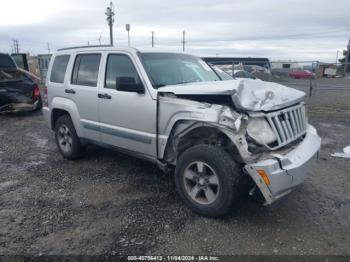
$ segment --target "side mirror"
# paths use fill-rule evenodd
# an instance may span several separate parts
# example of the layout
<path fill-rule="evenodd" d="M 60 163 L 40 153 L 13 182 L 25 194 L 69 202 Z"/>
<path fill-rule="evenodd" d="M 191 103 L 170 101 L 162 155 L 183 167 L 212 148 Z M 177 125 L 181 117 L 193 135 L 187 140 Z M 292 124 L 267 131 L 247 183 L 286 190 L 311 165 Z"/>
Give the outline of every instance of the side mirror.
<path fill-rule="evenodd" d="M 140 93 L 144 93 L 144 88 L 142 84 L 139 84 L 137 83 L 135 78 L 133 77 L 117 77 L 116 80 L 116 90 L 127 92 L 133 92 Z"/>

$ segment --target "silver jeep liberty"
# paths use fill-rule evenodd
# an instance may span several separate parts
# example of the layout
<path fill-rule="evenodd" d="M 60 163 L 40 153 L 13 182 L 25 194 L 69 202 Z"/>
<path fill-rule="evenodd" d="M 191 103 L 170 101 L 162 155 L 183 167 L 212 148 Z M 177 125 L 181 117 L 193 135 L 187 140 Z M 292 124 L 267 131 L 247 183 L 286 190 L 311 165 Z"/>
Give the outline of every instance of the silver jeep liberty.
<path fill-rule="evenodd" d="M 242 189 L 242 181 L 247 180 L 251 181 L 250 194 L 256 193 L 262 195 L 266 206 L 289 193 L 294 187 L 302 183 L 316 158 L 320 148 L 321 140 L 314 127 L 308 124 L 304 102 L 305 96 L 303 92 L 274 83 L 247 79 L 223 79 L 218 72 L 200 58 L 191 55 L 174 53 L 142 52 L 132 48 L 100 47 L 67 48 L 59 50 L 52 56 L 46 82 L 46 96 L 43 110 L 46 121 L 55 134 L 57 145 L 64 158 L 75 159 L 79 157 L 86 144 L 94 144 L 111 147 L 126 153 L 157 163 L 162 170 L 175 170 L 175 179 L 177 190 L 184 203 L 197 213 L 207 216 L 221 216 L 229 211 Z"/>

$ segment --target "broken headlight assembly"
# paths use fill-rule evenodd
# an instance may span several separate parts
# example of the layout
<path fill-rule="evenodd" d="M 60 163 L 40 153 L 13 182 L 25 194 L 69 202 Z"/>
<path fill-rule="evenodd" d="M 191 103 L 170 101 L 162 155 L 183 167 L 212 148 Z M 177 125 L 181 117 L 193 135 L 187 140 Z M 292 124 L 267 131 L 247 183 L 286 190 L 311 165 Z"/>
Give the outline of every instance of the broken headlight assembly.
<path fill-rule="evenodd" d="M 278 140 L 277 139 L 277 138 L 266 119 L 262 117 L 259 117 L 255 118 L 250 118 L 248 124 L 247 128 L 247 132 L 248 136 L 258 144 L 261 145 L 268 145 Z"/>

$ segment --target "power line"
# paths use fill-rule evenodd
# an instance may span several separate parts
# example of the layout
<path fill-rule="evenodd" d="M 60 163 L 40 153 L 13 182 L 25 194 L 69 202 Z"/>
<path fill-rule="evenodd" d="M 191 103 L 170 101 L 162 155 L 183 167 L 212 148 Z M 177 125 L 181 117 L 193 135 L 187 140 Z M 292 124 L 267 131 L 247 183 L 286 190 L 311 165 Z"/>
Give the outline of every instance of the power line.
<path fill-rule="evenodd" d="M 327 34 L 344 32 L 348 32 L 350 30 L 343 29 L 341 30 L 337 30 L 318 32 L 314 32 L 295 34 L 275 35 L 256 37 L 258 36 L 251 36 L 241 37 L 222 39 L 200 39 L 188 41 L 193 43 L 198 42 L 225 42 L 234 41 L 263 40 L 275 40 L 293 38 L 314 36 Z"/>

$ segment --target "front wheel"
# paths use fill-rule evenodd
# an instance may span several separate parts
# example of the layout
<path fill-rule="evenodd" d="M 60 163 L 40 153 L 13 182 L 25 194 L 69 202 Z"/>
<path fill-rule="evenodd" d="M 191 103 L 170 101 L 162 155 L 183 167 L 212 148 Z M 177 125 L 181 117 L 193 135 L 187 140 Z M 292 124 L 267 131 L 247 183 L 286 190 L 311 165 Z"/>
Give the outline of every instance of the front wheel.
<path fill-rule="evenodd" d="M 195 212 L 202 215 L 212 217 L 222 216 L 228 212 L 239 195 L 239 183 L 242 176 L 241 171 L 239 167 L 228 153 L 223 149 L 216 146 L 202 144 L 191 147 L 181 154 L 177 162 L 175 173 L 175 181 L 178 193 L 185 204 Z"/>

